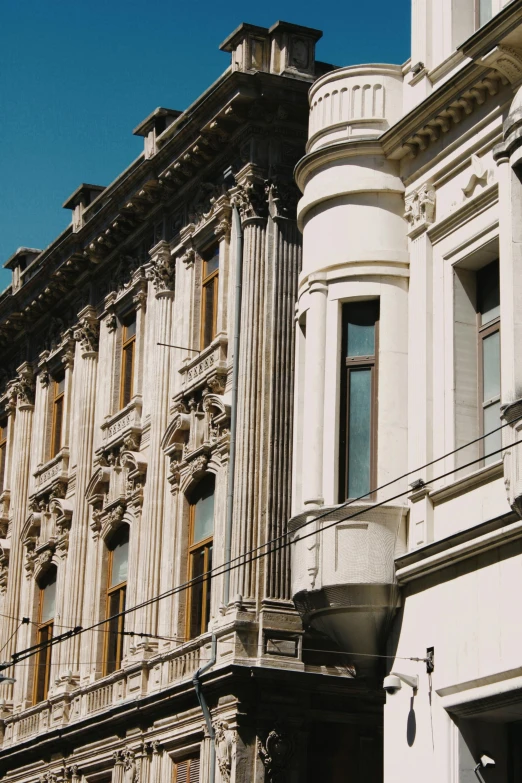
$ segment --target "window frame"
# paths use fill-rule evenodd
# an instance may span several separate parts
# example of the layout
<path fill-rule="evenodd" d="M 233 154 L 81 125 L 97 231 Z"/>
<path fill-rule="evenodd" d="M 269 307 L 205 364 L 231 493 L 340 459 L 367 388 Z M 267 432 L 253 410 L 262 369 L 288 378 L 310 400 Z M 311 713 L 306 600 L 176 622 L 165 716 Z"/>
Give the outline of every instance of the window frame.
<path fill-rule="evenodd" d="M 3 492 L 4 488 L 5 477 L 7 472 L 7 454 L 8 432 L 8 422 L 7 418 L 2 418 L 0 421 L 0 494 Z"/>
<path fill-rule="evenodd" d="M 378 435 L 377 421 L 378 417 L 378 389 L 380 302 L 379 298 L 365 300 L 349 301 L 342 304 L 341 322 L 342 326 L 341 356 L 340 399 L 338 442 L 339 446 L 339 455 L 338 496 L 340 504 L 348 500 L 349 472 L 348 473 L 350 434 L 349 424 L 350 418 L 350 377 L 352 372 L 369 368 L 371 372 L 370 409 L 370 487 L 372 491 L 364 498 L 370 500 L 374 499 L 377 476 L 377 457 Z M 347 357 L 347 320 L 350 306 L 366 304 L 375 306 L 374 355 Z"/>
<path fill-rule="evenodd" d="M 209 346 L 215 338 L 217 333 L 218 298 L 219 286 L 220 256 L 219 245 L 213 247 L 202 256 L 201 308 L 200 341 L 200 347 L 202 351 Z M 207 325 L 206 314 L 206 305 L 207 293 L 210 288 L 212 289 L 213 301 L 212 322 L 210 332 L 210 339 L 206 343 L 206 329 Z M 218 264 L 216 269 L 209 273 L 206 273 L 207 265 L 216 255 L 218 259 Z"/>
<path fill-rule="evenodd" d="M 481 314 L 477 307 L 477 349 L 478 353 L 477 362 L 477 380 L 478 402 L 479 424 L 479 434 L 480 438 L 479 445 L 480 461 L 479 466 L 484 468 L 486 456 L 485 441 L 484 412 L 486 408 L 495 403 L 501 401 L 501 364 L 499 368 L 499 394 L 492 398 L 484 401 L 484 373 L 483 344 L 485 339 L 498 332 L 500 337 L 500 333 L 501 325 L 499 316 L 482 326 L 480 322 L 481 318 Z M 501 455 L 495 455 L 497 460 L 501 460 Z"/>
<path fill-rule="evenodd" d="M 196 496 L 190 501 L 189 512 L 189 533 L 187 553 L 187 566 L 189 586 L 187 593 L 187 604 L 185 628 L 185 634 L 186 640 L 194 639 L 207 631 L 210 614 L 210 604 L 211 598 L 210 594 L 211 580 L 210 576 L 204 576 L 192 583 L 194 576 L 194 567 L 195 557 L 198 553 L 203 552 L 204 561 L 203 570 L 204 575 L 212 568 L 214 529 L 211 535 L 194 543 L 194 532 L 196 507 L 200 498 L 198 492 L 202 487 L 201 483 L 196 489 Z M 195 596 L 195 588 L 202 583 L 201 620 L 201 625 L 198 633 L 193 634 L 192 621 L 192 612 Z M 214 501 L 215 502 L 215 476 L 213 485 Z M 209 481 L 209 475 L 205 478 Z"/>
<path fill-rule="evenodd" d="M 172 778 L 172 783 L 196 783 L 199 779 L 201 764 L 201 759 L 200 754 L 180 759 L 174 761 L 174 766 Z M 186 764 L 187 766 L 186 776 L 184 781 L 179 780 L 178 769 L 181 764 Z M 192 773 L 191 768 L 194 761 L 195 765 L 194 776 Z"/>
<path fill-rule="evenodd" d="M 490 0 L 491 6 L 491 15 L 489 19 L 481 23 L 480 10 L 481 0 L 474 0 L 474 13 L 475 31 L 477 31 L 486 24 L 492 19 L 496 12 L 494 6 L 494 0 Z"/>
<path fill-rule="evenodd" d="M 49 690 L 52 660 L 52 646 L 50 643 L 48 646 L 37 651 L 36 656 L 33 680 L 32 703 L 36 705 L 47 699 Z M 39 592 L 38 601 L 38 622 L 36 633 L 37 645 L 50 641 L 53 637 L 54 617 L 42 623 L 42 616 L 45 593 L 45 589 L 51 584 L 48 571 L 46 575 L 45 583 L 38 585 Z M 57 571 L 56 566 L 51 566 L 54 570 L 55 582 L 57 581 Z"/>
<path fill-rule="evenodd" d="M 57 456 L 63 447 L 63 430 L 64 420 L 65 398 L 65 372 L 58 376 L 54 376 L 53 381 L 52 420 L 50 458 L 53 459 Z M 63 390 L 59 392 L 59 387 L 63 382 Z"/>
<path fill-rule="evenodd" d="M 135 379 L 134 379 L 136 360 L 136 343 L 137 321 L 136 312 L 131 312 L 122 320 L 121 341 L 120 384 L 119 407 L 121 411 L 125 407 L 133 400 L 135 389 Z M 134 332 L 129 338 L 127 335 L 127 330 L 131 324 L 134 324 Z M 129 388 L 127 389 L 126 379 L 130 378 Z M 129 374 L 127 368 L 130 360 L 130 372 Z"/>
<path fill-rule="evenodd" d="M 121 669 L 121 664 L 123 659 L 124 643 L 125 616 L 119 613 L 125 611 L 128 580 L 123 581 L 115 585 L 111 585 L 114 555 L 115 550 L 126 528 L 127 542 L 130 546 L 130 527 L 125 523 L 116 532 L 108 548 L 107 571 L 105 598 L 105 618 L 107 619 L 116 614 L 120 614 L 116 623 L 116 630 L 112 631 L 110 623 L 104 635 L 103 656 L 103 677 L 111 674 Z M 115 654 L 114 659 L 109 659 L 109 652 L 113 634 L 115 635 Z M 117 596 L 117 612 L 111 611 L 111 607 L 113 596 Z"/>

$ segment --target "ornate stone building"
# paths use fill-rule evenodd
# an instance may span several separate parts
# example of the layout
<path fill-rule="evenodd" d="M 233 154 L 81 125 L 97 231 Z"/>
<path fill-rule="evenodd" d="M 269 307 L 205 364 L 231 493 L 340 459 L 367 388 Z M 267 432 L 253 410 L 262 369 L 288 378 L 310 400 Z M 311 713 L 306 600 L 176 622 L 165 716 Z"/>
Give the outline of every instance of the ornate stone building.
<path fill-rule="evenodd" d="M 378 670 L 387 692 L 384 713 L 384 781 L 519 782 L 522 774 L 522 727 L 521 632 L 514 606 L 522 586 L 521 524 L 522 456 L 520 449 L 522 380 L 521 339 L 522 304 L 521 243 L 522 1 L 412 0 L 412 58 L 403 65 L 368 64 L 332 70 L 316 80 L 310 91 L 310 126 L 306 154 L 296 167 L 296 179 L 303 195 L 298 207 L 298 224 L 303 233 L 303 267 L 298 286 L 292 532 L 292 593 L 306 627 L 322 634 L 355 664 L 357 680 Z"/>
<path fill-rule="evenodd" d="M 3 781 L 131 783 L 301 780 L 318 774 L 325 742 L 338 746 L 351 727 L 345 751 L 379 773 L 381 695 L 354 679 L 343 658 L 331 660 L 303 651 L 303 627 L 291 597 L 288 547 L 270 546 L 268 556 L 254 560 L 246 553 L 285 533 L 290 516 L 295 307 L 302 241 L 296 222 L 297 191 L 292 171 L 306 149 L 309 85 L 332 67 L 314 60 L 319 31 L 279 22 L 269 29 L 242 24 L 221 46 L 233 61 L 226 71 L 186 112 L 157 108 L 134 132 L 144 138 L 144 152 L 107 188 L 83 183 L 63 205 L 72 211 L 72 224 L 44 251 L 22 247 L 5 263 L 12 271 L 12 284 L 0 297 L 0 603 L 2 659 L 17 663 L 5 673 L 17 682 L 2 684 L 0 774 Z"/>

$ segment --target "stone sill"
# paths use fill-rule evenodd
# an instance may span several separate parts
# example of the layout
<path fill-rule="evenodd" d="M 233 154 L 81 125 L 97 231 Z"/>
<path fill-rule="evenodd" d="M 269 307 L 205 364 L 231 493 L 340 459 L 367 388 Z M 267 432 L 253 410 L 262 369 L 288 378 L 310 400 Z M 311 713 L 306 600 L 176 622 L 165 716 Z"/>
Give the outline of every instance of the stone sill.
<path fill-rule="evenodd" d="M 44 489 L 50 487 L 54 483 L 58 481 L 67 481 L 68 477 L 69 457 L 69 447 L 63 447 L 57 455 L 42 465 L 39 465 L 37 469 L 34 473 L 35 483 L 35 491 L 38 493 Z"/>
<path fill-rule="evenodd" d="M 493 464 L 483 467 L 464 476 L 441 488 L 430 491 L 429 496 L 434 505 L 438 505 L 484 485 L 498 479 L 503 478 L 504 472 L 504 468 L 502 458 Z"/>
<path fill-rule="evenodd" d="M 104 422 L 101 426 L 103 434 L 103 444 L 102 448 L 97 450 L 98 452 L 123 440 L 124 437 L 131 432 L 141 433 L 141 423 L 142 401 L 141 395 L 135 395 L 131 401 L 122 409 L 113 415 L 106 417 Z"/>

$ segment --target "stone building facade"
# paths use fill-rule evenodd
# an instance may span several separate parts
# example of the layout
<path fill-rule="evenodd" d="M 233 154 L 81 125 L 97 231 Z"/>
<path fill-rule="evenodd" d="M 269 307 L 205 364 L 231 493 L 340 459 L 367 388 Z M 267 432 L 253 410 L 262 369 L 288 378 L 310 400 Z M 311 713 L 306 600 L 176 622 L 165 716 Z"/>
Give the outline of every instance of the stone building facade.
<path fill-rule="evenodd" d="M 298 282 L 292 531 L 292 594 L 306 627 L 322 634 L 353 660 L 358 679 L 378 670 L 386 688 L 384 723 L 384 781 L 519 781 L 522 771 L 522 685 L 520 663 L 521 634 L 514 607 L 522 585 L 520 435 L 522 294 L 520 264 L 522 68 L 522 2 L 494 0 L 412 0 L 412 57 L 404 66 L 373 64 L 334 69 L 316 80 L 310 90 L 310 124 L 307 151 L 295 170 L 301 192 L 297 222 L 303 234 L 303 269 Z"/>
<path fill-rule="evenodd" d="M 72 211 L 72 224 L 44 251 L 22 247 L 8 261 L 13 283 L 0 297 L 0 465 L 0 603 L 2 659 L 16 664 L 4 673 L 17 681 L 2 684 L 0 774 L 3 781 L 89 781 L 103 783 L 301 780 L 319 770 L 324 743 L 331 742 L 367 765 L 379 779 L 382 696 L 354 679 L 343 658 L 331 661 L 303 651 L 303 626 L 291 598 L 289 548 L 272 545 L 266 557 L 252 559 L 250 551 L 284 534 L 290 517 L 295 313 L 302 240 L 296 222 L 297 191 L 292 170 L 305 152 L 309 86 L 330 67 L 314 59 L 320 31 L 279 22 L 269 29 L 243 24 L 220 47 L 231 55 L 231 67 L 184 113 L 159 107 L 134 130 L 144 141 L 144 151 L 108 188 L 83 183 L 63 205 Z"/>

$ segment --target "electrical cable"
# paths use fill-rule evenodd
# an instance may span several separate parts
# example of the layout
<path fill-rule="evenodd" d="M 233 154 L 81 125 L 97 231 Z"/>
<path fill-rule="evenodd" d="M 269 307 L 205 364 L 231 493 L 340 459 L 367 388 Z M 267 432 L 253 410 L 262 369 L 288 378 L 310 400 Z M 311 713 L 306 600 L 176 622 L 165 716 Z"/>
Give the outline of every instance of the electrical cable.
<path fill-rule="evenodd" d="M 74 635 L 96 630 L 107 623 L 148 606 L 158 601 L 189 589 L 192 585 L 221 575 L 227 570 L 234 570 L 242 565 L 253 562 L 272 553 L 290 546 L 294 541 L 281 541 L 296 531 L 287 531 L 279 536 L 238 556 L 228 563 L 219 566 L 143 602 L 97 622 L 86 628 L 78 626 L 67 633 L 50 640 L 43 645 L 28 648 L 12 655 L 13 662 L 0 664 L 0 671 L 4 670 L 48 647 Z M 380 502 L 374 503 L 347 516 L 333 521 L 319 530 L 313 530 L 301 537 L 300 541 L 324 531 L 338 524 L 366 513 L 394 501 L 414 491 L 410 488 Z M 303 523 L 298 529 L 299 530 L 356 502 L 422 469 L 417 468 L 357 498 L 353 499 Z M 517 441 L 463 464 L 456 470 L 460 471 L 477 463 L 488 457 L 496 455 L 521 443 L 522 441 Z M 428 464 L 440 461 L 505 427 L 505 424 L 435 460 Z M 446 472 L 423 482 L 423 486 L 436 482 L 456 472 L 454 468 Z M 269 547 L 278 542 L 277 548 L 270 548 L 247 559 L 248 555 L 256 553 L 261 549 Z"/>

